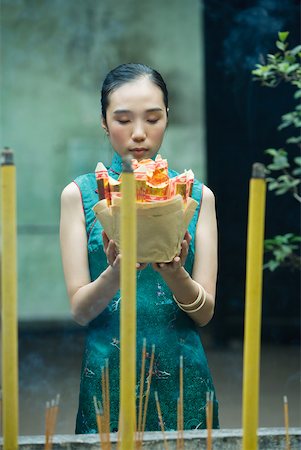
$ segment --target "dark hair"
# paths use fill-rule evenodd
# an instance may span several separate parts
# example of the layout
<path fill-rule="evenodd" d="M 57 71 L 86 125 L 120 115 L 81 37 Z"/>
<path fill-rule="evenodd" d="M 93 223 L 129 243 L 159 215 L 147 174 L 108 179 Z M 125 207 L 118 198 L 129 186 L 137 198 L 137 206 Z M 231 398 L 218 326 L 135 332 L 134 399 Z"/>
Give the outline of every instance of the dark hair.
<path fill-rule="evenodd" d="M 123 64 L 118 66 L 107 74 L 102 86 L 101 97 L 101 105 L 102 115 L 105 121 L 106 119 L 106 112 L 108 107 L 109 101 L 109 95 L 125 83 L 130 82 L 143 77 L 147 77 L 156 85 L 160 88 L 163 94 L 163 99 L 167 111 L 168 108 L 168 93 L 166 85 L 162 77 L 159 72 L 148 66 L 143 64 L 129 63 L 127 64 Z"/>

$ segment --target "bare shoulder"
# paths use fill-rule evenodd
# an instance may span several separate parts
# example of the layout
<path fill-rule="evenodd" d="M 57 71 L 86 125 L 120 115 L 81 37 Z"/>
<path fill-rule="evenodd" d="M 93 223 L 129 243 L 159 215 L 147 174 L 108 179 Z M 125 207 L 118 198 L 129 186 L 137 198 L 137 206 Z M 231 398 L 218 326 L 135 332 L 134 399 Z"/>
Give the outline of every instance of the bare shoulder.
<path fill-rule="evenodd" d="M 207 203 L 205 204 L 210 204 L 214 205 L 215 203 L 215 196 L 213 192 L 208 186 L 204 185 L 203 186 L 203 202 Z"/>
<path fill-rule="evenodd" d="M 72 182 L 71 181 L 63 190 L 61 196 L 61 200 L 62 204 L 66 205 L 71 204 L 77 204 L 81 203 L 81 196 L 80 191 L 76 183 Z"/>

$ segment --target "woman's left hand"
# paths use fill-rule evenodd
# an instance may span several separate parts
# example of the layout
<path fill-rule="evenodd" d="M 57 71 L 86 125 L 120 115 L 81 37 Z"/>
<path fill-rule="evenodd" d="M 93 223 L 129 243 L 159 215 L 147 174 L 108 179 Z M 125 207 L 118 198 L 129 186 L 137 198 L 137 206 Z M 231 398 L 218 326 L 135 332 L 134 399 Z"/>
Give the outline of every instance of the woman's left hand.
<path fill-rule="evenodd" d="M 180 254 L 176 256 L 173 260 L 167 263 L 153 263 L 152 266 L 155 271 L 163 273 L 170 273 L 175 272 L 184 265 L 188 254 L 189 247 L 191 240 L 192 239 L 190 234 L 186 231 L 184 238 L 181 244 L 181 249 Z"/>

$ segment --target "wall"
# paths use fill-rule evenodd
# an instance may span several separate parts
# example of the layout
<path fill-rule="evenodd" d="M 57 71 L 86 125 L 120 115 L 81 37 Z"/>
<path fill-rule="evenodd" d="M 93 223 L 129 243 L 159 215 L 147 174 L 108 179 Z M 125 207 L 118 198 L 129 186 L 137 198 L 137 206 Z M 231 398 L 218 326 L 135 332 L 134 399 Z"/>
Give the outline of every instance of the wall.
<path fill-rule="evenodd" d="M 14 148 L 18 182 L 18 254 L 19 276 L 19 319 L 60 319 L 69 317 L 69 307 L 63 279 L 60 257 L 58 233 L 60 192 L 76 175 L 94 170 L 97 160 L 109 163 L 112 152 L 99 125 L 100 116 L 99 95 L 102 80 L 107 71 L 123 62 L 143 62 L 157 68 L 165 78 L 170 92 L 170 123 L 162 151 L 172 162 L 176 171 L 192 167 L 198 177 L 205 178 L 205 147 L 203 102 L 202 41 L 200 37 L 200 13 L 198 0 L 181 1 L 175 0 L 144 2 L 137 0 L 70 1 L 60 0 L 3 0 L 1 15 L 2 37 L 1 44 L 2 58 L 1 103 L 1 145 Z"/>

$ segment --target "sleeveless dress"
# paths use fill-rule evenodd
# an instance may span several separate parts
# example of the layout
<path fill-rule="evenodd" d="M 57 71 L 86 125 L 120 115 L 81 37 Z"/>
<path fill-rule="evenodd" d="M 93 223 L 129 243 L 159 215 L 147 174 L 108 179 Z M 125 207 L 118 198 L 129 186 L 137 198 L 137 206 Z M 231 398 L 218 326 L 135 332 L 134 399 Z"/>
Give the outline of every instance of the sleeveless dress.
<path fill-rule="evenodd" d="M 180 309 L 174 301 L 170 290 L 160 275 L 148 265 L 143 271 L 137 271 L 137 406 L 139 403 L 140 373 L 143 338 L 146 338 L 147 348 L 145 374 L 146 380 L 149 366 L 152 344 L 155 344 L 155 356 L 145 430 L 159 432 L 160 426 L 154 396 L 154 390 L 158 393 L 165 430 L 177 430 L 177 400 L 179 396 L 179 357 L 183 354 L 184 404 L 184 429 L 206 428 L 206 391 L 215 391 L 199 334 L 200 330 L 188 315 Z M 76 434 L 97 433 L 93 396 L 101 401 L 101 370 L 105 365 L 105 360 L 109 360 L 110 379 L 110 431 L 117 431 L 119 411 L 119 358 L 120 354 L 119 331 L 120 292 L 119 290 L 104 311 L 88 325 L 82 364 L 79 403 L 76 424 Z M 104 252 L 101 233 L 102 229 L 101 225 L 95 217 L 92 207 L 98 202 L 97 186 L 94 172 L 77 177 L 74 181 L 80 189 L 85 216 L 88 242 L 88 257 L 91 281 L 95 280 L 107 267 L 107 260 Z M 192 237 L 185 266 L 186 271 L 191 275 L 194 261 L 194 252 L 195 230 L 202 198 L 202 184 L 195 179 L 192 196 L 199 204 L 188 229 Z M 115 153 L 111 166 L 108 170 L 110 176 L 117 179 L 121 171 L 121 158 Z M 218 428 L 218 404 L 214 392 L 213 409 L 213 428 Z M 176 176 L 177 172 L 169 170 L 169 177 Z M 143 389 L 146 391 L 147 380 Z"/>

